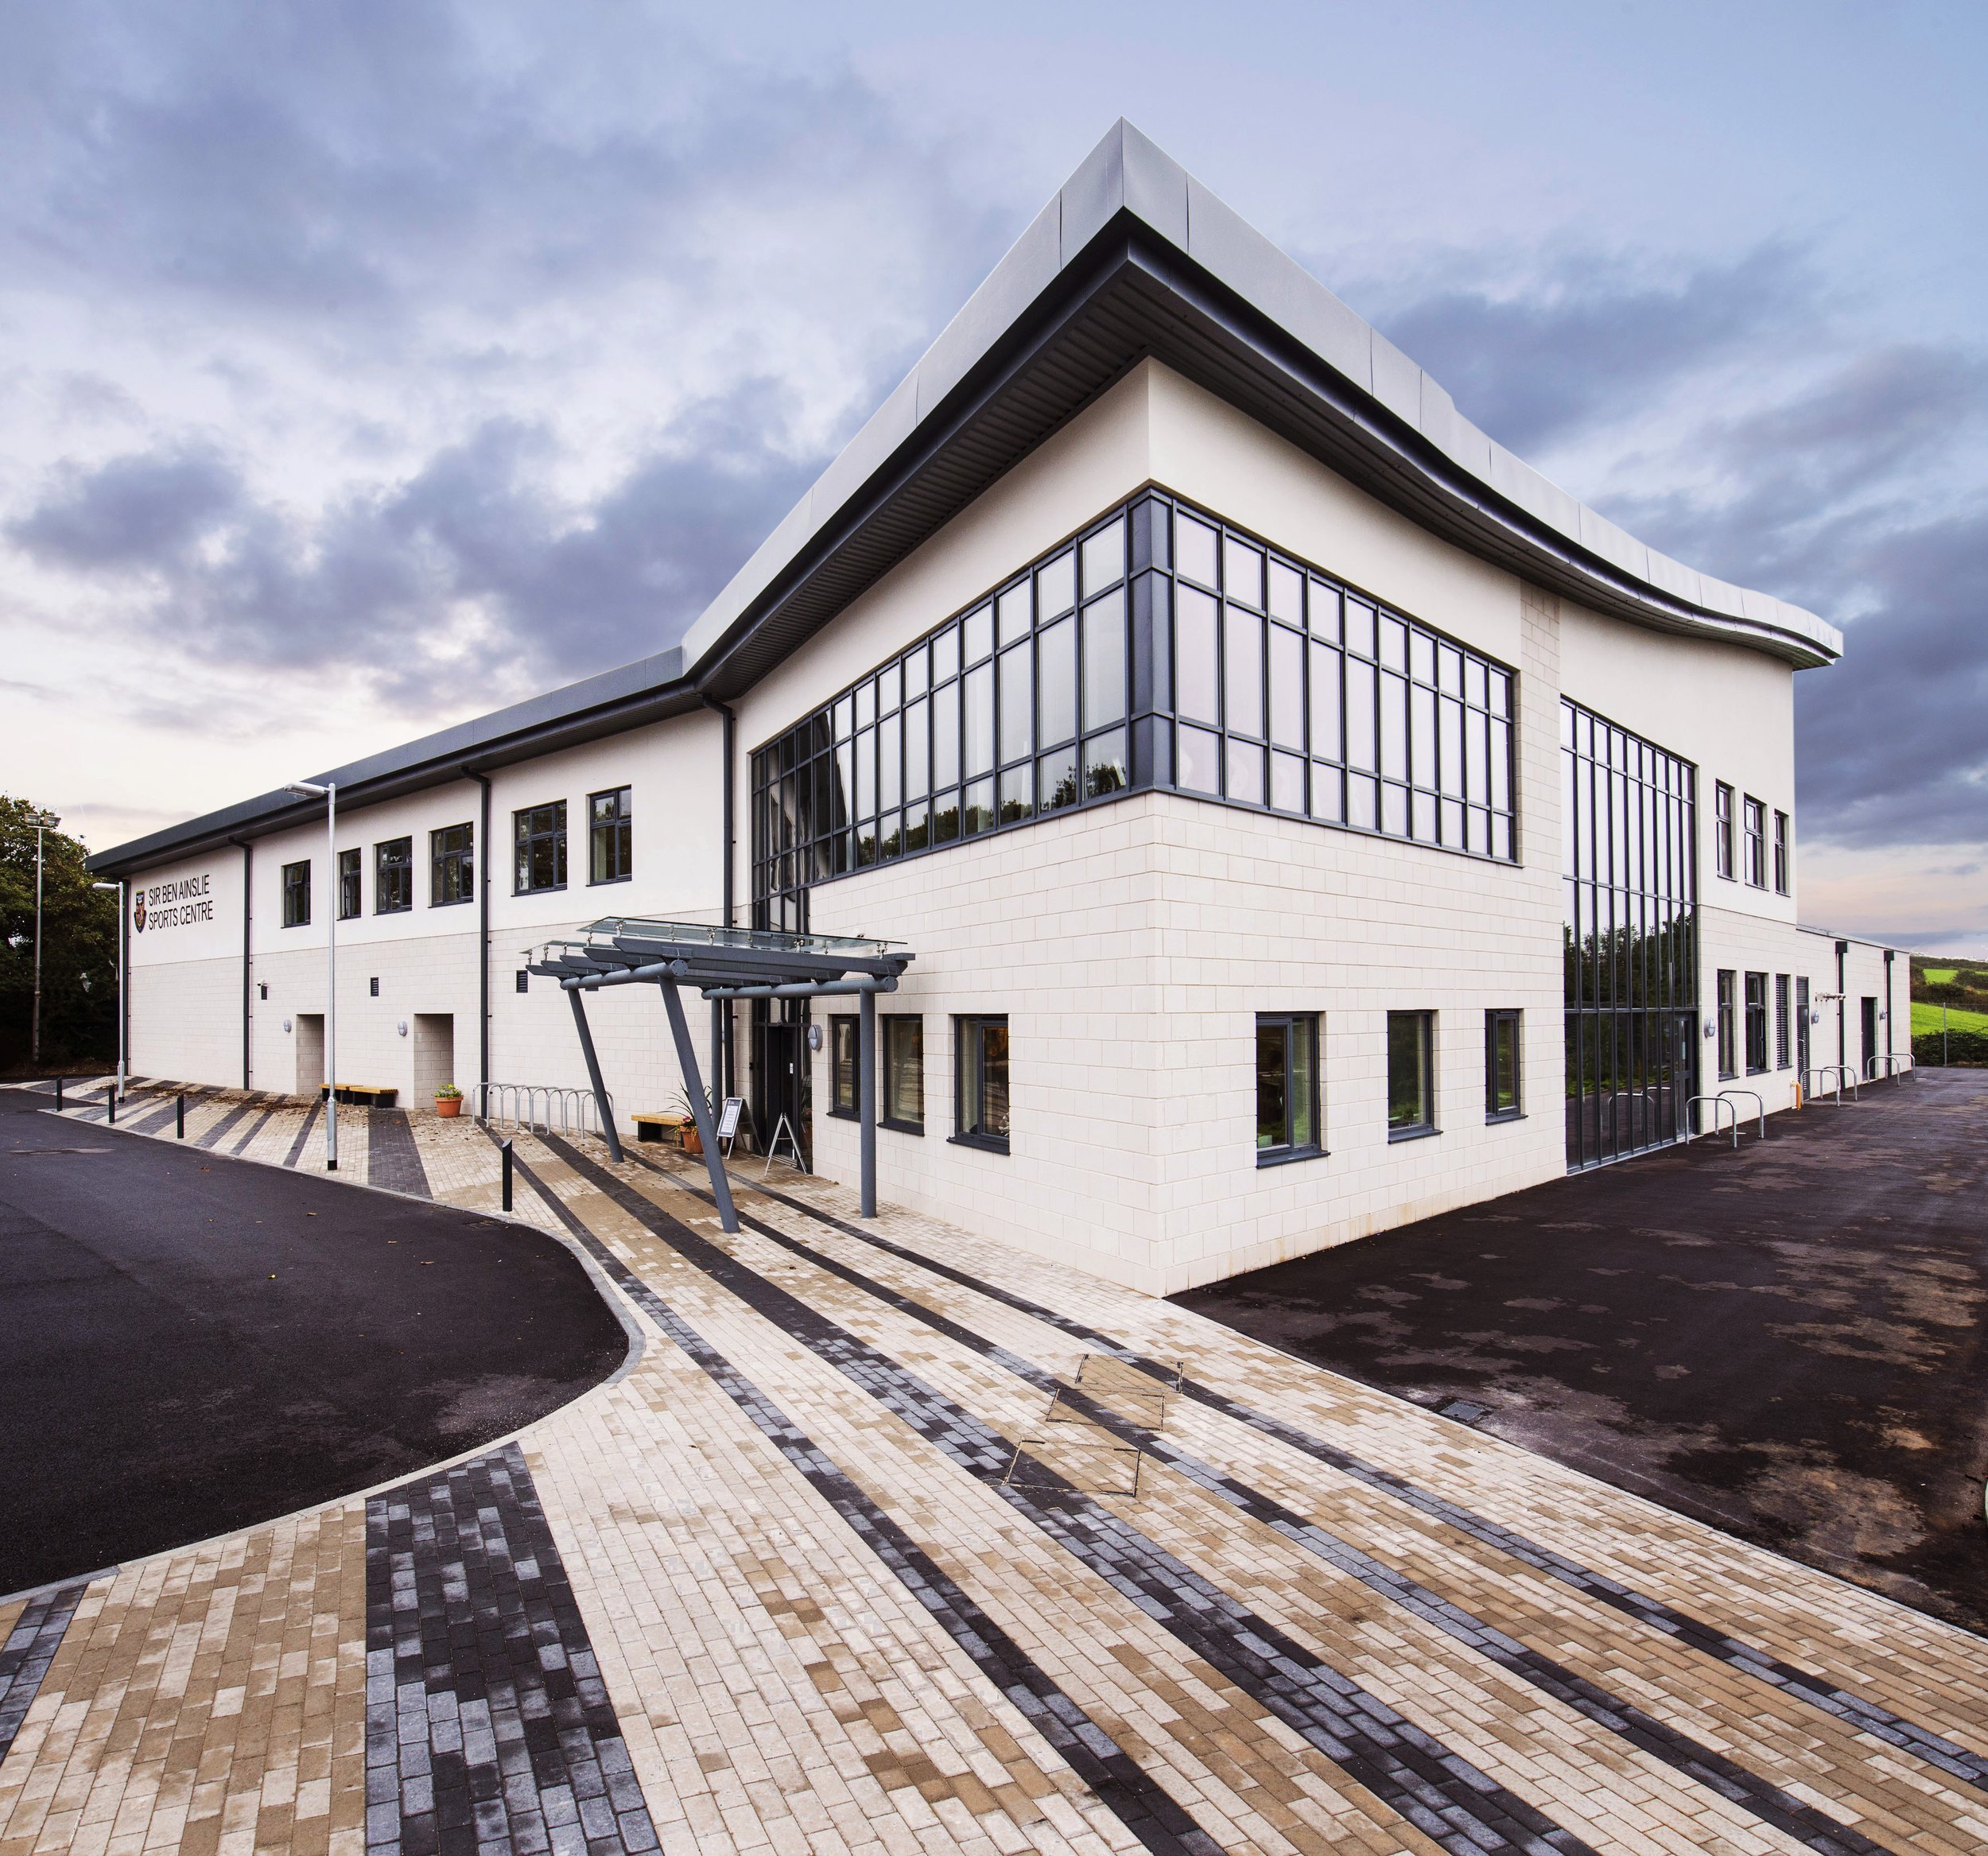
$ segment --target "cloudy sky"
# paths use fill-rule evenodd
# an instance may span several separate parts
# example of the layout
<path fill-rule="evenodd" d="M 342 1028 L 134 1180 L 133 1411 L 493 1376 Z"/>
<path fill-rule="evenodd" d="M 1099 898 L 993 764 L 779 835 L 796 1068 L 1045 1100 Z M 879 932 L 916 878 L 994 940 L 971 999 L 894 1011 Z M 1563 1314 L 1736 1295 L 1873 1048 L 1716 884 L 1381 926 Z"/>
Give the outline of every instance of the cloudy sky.
<path fill-rule="evenodd" d="M 268 0 L 0 0 L 0 789 L 41 800 L 99 847 L 671 643 L 907 366 L 1116 115 L 1125 114 L 1442 380 L 1477 422 L 1635 532 L 1687 561 L 1816 609 L 1849 633 L 1846 662 L 1799 678 L 1804 916 L 1925 946 L 1988 948 L 1988 346 L 1982 320 L 1988 9 L 1904 0 L 1232 5 L 750 6 Z"/>

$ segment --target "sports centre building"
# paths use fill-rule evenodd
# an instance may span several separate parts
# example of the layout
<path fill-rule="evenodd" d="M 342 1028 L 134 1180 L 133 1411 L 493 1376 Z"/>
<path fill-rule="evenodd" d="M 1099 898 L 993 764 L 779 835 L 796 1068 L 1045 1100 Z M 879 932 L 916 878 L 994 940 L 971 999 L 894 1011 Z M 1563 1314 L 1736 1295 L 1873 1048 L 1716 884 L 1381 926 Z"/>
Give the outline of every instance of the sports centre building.
<path fill-rule="evenodd" d="M 1840 634 L 1811 614 L 1672 561 L 1578 503 L 1466 421 L 1440 386 L 1124 123 L 1086 159 L 911 373 L 678 644 L 642 661 L 333 771 L 339 836 L 327 845 L 324 802 L 279 790 L 96 856 L 95 874 L 128 881 L 129 1053 L 135 1072 L 217 1085 L 313 1093 L 324 1076 L 327 922 L 337 920 L 339 1079 L 396 1087 L 418 1110 L 441 1083 L 589 1086 L 584 1020 L 615 1121 L 679 1106 L 684 1056 L 747 1103 L 762 1143 L 786 1116 L 817 1171 L 854 1182 L 870 1150 L 876 1194 L 1158 1293 L 1175 1291 L 1676 1140 L 1691 1096 L 1749 1090 L 1775 1112 L 1823 1065 L 1881 1073 L 1908 1048 L 1892 951 L 1797 926 L 1792 678 L 1838 658 Z"/>

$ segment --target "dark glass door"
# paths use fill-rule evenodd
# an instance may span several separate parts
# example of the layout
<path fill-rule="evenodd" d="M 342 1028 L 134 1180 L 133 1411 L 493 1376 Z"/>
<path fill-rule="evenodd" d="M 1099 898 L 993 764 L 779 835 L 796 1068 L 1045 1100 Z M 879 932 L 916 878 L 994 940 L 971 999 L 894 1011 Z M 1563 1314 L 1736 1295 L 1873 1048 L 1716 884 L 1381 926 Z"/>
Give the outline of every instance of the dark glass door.
<path fill-rule="evenodd" d="M 1866 995 L 1861 999 L 1861 1034 L 1862 1054 L 1859 1074 L 1867 1081 L 1873 1074 L 1873 1061 L 1877 1052 L 1877 999 Z"/>

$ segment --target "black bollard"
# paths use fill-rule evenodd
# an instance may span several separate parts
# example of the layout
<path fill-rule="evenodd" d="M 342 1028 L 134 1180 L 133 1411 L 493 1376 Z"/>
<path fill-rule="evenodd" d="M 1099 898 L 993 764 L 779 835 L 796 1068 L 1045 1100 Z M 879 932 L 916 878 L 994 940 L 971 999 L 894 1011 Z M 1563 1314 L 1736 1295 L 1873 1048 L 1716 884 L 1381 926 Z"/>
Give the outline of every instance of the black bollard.
<path fill-rule="evenodd" d="M 56 1112 L 60 1115 L 64 1111 L 64 1078 L 59 1075 L 56 1080 L 55 1099 Z"/>
<path fill-rule="evenodd" d="M 500 1143 L 502 1166 L 501 1209 L 507 1213 L 513 1210 L 514 1158 L 512 1141 L 507 1138 Z"/>
<path fill-rule="evenodd" d="M 185 1100 L 184 1095 L 183 1092 L 177 1096 L 176 1104 L 176 1139 L 184 1140 L 184 1117 Z"/>
<path fill-rule="evenodd" d="M 106 1099 L 107 1125 L 115 1125 L 116 1102 L 116 1091 L 115 1086 L 107 1093 Z"/>

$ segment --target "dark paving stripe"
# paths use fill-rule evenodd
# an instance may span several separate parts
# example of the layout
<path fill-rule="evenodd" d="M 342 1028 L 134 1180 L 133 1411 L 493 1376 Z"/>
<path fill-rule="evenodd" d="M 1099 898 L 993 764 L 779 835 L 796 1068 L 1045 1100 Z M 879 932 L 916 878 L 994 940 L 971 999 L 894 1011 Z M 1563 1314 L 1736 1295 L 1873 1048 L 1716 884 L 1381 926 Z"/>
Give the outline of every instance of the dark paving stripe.
<path fill-rule="evenodd" d="M 0 1761 L 5 1761 L 66 1632 L 77 1605 L 91 1582 L 84 1580 L 46 1590 L 28 1602 L 0 1652 Z"/>
<path fill-rule="evenodd" d="M 321 1114 L 321 1101 L 313 1101 L 283 1163 L 285 1167 L 296 1167 Z"/>
<path fill-rule="evenodd" d="M 367 1849 L 402 1856 L 451 1856 L 480 1850 L 650 1852 L 659 1845 L 582 1620 L 521 1450 L 515 1443 L 367 1500 Z"/>
<path fill-rule="evenodd" d="M 1782 1691 L 1977 1788 L 1988 1792 L 1988 1755 L 1978 1753 L 1677 1609 L 1584 1567 L 1511 1529 L 1190 1378 L 1181 1379 L 1178 1392 L 1477 1540 L 1593 1599 Z M 747 1182 L 748 1188 L 864 1242 L 1069 1334 L 1171 1386 L 1174 1371 L 1097 1330 L 767 1187 Z"/>
<path fill-rule="evenodd" d="M 1220 1856 L 1220 1846 L 956 1583 L 795 1424 L 590 1231 L 522 1159 L 514 1159 L 516 1171 L 613 1279 L 751 1420 L 994 1685 L 1146 1848 L 1163 1856 Z"/>
<path fill-rule="evenodd" d="M 1074 1486 L 1049 1466 L 880 1352 L 697 1234 L 556 1136 L 541 1136 L 552 1149 L 689 1262 L 835 1369 L 1002 1499 L 1178 1641 L 1416 1828 L 1458 1856 L 1500 1850 L 1587 1851 L 1590 1846 Z M 1008 1480 L 1017 1462 L 1028 1466 L 1027 1489 Z"/>
<path fill-rule="evenodd" d="M 1546 1655 L 1532 1649 L 1248 1483 L 1232 1477 L 1038 1366 L 926 1306 L 740 1210 L 740 1221 L 779 1246 L 966 1348 L 1107 1430 L 1128 1446 L 1166 1464 L 1218 1499 L 1345 1573 L 1536 1689 L 1825 1856 L 1878 1856 L 1886 1848 L 1729 1757 L 1630 1704 Z M 666 1168 L 654 1168 L 672 1184 L 685 1184 Z M 709 1196 L 686 1186 L 701 1200 Z"/>
<path fill-rule="evenodd" d="M 196 1144 L 203 1149 L 212 1150 L 216 1147 L 223 1139 L 243 1120 L 257 1112 L 266 1098 L 258 1093 L 248 1097 L 240 1104 L 228 1110 L 198 1137 Z"/>
<path fill-rule="evenodd" d="M 366 1110 L 368 1130 L 368 1184 L 426 1198 L 433 1196 L 406 1110 L 394 1108 Z"/>
<path fill-rule="evenodd" d="M 270 1106 L 262 1109 L 252 1124 L 229 1150 L 231 1155 L 238 1157 L 243 1155 L 273 1118 L 285 1105 L 284 1098 L 279 1097 L 274 1099 Z"/>

